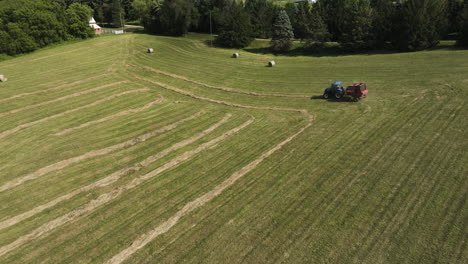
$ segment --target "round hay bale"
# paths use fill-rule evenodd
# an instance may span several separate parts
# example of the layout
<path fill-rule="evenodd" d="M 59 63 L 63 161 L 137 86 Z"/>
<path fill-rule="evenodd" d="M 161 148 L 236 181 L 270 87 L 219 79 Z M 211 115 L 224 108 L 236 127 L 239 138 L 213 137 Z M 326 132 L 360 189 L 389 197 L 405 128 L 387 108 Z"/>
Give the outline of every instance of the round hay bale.
<path fill-rule="evenodd" d="M 0 82 L 6 82 L 7 80 L 7 78 L 2 74 L 0 74 Z"/>
<path fill-rule="evenodd" d="M 154 53 L 154 49 L 152 48 L 148 48 L 147 51 L 149 53 Z"/>
<path fill-rule="evenodd" d="M 232 56 L 232 58 L 239 58 L 240 54 L 238 53 L 234 53 Z"/>
<path fill-rule="evenodd" d="M 275 61 L 270 61 L 268 64 L 269 67 L 274 67 L 276 65 Z"/>

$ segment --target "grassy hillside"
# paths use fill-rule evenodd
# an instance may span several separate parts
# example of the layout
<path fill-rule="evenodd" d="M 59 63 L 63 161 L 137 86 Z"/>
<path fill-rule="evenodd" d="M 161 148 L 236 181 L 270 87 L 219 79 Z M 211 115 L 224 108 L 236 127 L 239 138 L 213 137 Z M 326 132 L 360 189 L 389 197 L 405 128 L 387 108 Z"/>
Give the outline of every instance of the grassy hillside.
<path fill-rule="evenodd" d="M 235 263 L 331 263 L 468 263 L 468 232 L 467 121 L 468 51 L 442 46 L 435 50 L 412 53 L 311 56 L 276 56 L 259 52 L 262 42 L 242 51 L 213 48 L 204 45 L 208 36 L 196 34 L 183 38 L 159 37 L 139 33 L 98 38 L 41 51 L 0 63 L 0 72 L 10 79 L 0 86 L 0 263 L 178 263 L 182 262 Z M 337 79 L 349 84 L 355 81 L 367 82 L 370 90 L 369 97 L 358 103 L 318 99 L 329 84 Z M 277 62 L 277 68 L 264 67 L 272 59 Z M 232 52 L 240 52 L 240 59 L 230 59 Z M 154 48 L 155 54 L 146 53 L 147 48 Z"/>

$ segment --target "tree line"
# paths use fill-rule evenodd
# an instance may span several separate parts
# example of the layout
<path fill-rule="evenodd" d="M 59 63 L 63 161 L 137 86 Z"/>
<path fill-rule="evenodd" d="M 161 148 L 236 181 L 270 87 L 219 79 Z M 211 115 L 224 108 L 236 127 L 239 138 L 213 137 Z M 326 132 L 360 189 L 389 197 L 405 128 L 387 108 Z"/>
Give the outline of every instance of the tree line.
<path fill-rule="evenodd" d="M 376 49 L 393 49 L 408 51 L 427 49 L 438 44 L 441 39 L 448 37 L 457 38 L 460 45 L 466 45 L 468 34 L 468 0 L 317 0 L 314 4 L 306 0 L 284 2 L 265 0 L 133 0 L 132 7 L 147 31 L 153 33 L 179 36 L 191 31 L 207 33 L 211 31 L 217 34 L 216 42 L 222 46 L 239 48 L 247 46 L 255 38 L 272 38 L 272 49 L 278 52 L 287 51 L 291 45 L 290 41 L 293 37 L 304 42 L 304 48 L 314 51 L 320 50 L 327 41 L 337 41 L 342 49 L 352 51 Z M 277 38 L 283 44 L 278 44 Z"/>
<path fill-rule="evenodd" d="M 147 32 L 151 33 L 178 36 L 185 35 L 188 31 L 217 34 L 216 41 L 219 46 L 241 48 L 249 45 L 254 38 L 272 38 L 271 47 L 274 52 L 284 52 L 290 49 L 292 38 L 300 39 L 305 50 L 319 51 L 330 41 L 338 42 L 342 49 L 352 51 L 379 49 L 393 49 L 405 51 L 420 50 L 435 46 L 443 38 L 457 39 L 457 43 L 462 46 L 468 46 L 468 0 L 318 0 L 313 3 L 308 1 L 250 0 L 0 0 L 0 52 L 11 55 L 28 52 L 55 42 L 77 38 L 87 38 L 93 36 L 93 31 L 87 24 L 90 17 L 94 16 L 96 20 L 109 26 L 121 27 L 127 21 L 139 20 Z"/>
<path fill-rule="evenodd" d="M 10 55 L 14 55 L 33 51 L 37 49 L 57 42 L 79 38 L 80 39 L 88 38 L 94 35 L 94 31 L 88 24 L 89 19 L 92 15 L 93 11 L 89 6 L 77 3 L 66 5 L 64 1 L 41 0 L 0 0 L 0 54 L 3 53 Z"/>

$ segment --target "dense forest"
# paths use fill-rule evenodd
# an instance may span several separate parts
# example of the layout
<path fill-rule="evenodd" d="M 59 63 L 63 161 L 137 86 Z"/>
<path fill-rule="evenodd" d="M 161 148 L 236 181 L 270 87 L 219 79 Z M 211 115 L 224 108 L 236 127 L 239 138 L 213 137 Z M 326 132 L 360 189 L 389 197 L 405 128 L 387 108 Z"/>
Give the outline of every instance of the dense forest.
<path fill-rule="evenodd" d="M 254 38 L 272 38 L 272 50 L 276 52 L 287 52 L 291 46 L 291 39 L 295 38 L 304 42 L 304 50 L 319 51 L 330 41 L 338 42 L 341 48 L 348 51 L 355 51 L 377 49 L 394 49 L 404 51 L 423 50 L 437 45 L 441 39 L 456 39 L 459 45 L 468 46 L 468 0 L 319 0 L 315 1 L 235 0 L 0 0 L 0 52 L 11 55 L 28 52 L 55 42 L 77 38 L 87 38 L 93 36 L 93 31 L 87 26 L 87 22 L 92 15 L 100 23 L 109 26 L 121 27 L 125 22 L 140 22 L 148 33 L 181 36 L 190 31 L 217 34 L 216 43 L 222 46 L 240 48 L 248 46 Z"/>

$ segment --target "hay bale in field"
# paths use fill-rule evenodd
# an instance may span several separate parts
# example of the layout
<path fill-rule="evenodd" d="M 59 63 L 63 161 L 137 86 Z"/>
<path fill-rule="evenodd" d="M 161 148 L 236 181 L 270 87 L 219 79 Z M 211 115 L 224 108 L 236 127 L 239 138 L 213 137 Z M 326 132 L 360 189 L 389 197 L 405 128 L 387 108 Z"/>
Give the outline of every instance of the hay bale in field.
<path fill-rule="evenodd" d="M 6 82 L 7 80 L 7 78 L 2 74 L 0 74 L 0 82 Z"/>
<path fill-rule="evenodd" d="M 152 48 L 148 48 L 147 51 L 147 53 L 154 53 L 154 49 Z"/>
<path fill-rule="evenodd" d="M 232 58 L 239 58 L 240 54 L 239 56 L 239 53 L 234 53 L 232 56 Z"/>
<path fill-rule="evenodd" d="M 276 65 L 275 61 L 270 61 L 268 64 L 269 67 L 274 67 Z"/>

